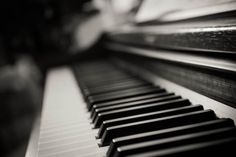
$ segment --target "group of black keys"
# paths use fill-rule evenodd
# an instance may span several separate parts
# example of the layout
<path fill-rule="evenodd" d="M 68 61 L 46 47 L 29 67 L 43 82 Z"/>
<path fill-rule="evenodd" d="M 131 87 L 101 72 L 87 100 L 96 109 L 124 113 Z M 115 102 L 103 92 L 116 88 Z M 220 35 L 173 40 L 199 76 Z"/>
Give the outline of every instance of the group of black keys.
<path fill-rule="evenodd" d="M 96 138 L 100 139 L 99 147 L 109 146 L 106 157 L 121 157 L 125 156 L 140 157 L 153 156 L 162 157 L 184 157 L 205 155 L 218 156 L 234 156 L 234 148 L 236 145 L 236 129 L 233 120 L 226 118 L 218 118 L 215 114 L 213 110 L 204 110 L 203 105 L 193 105 L 189 100 L 168 91 L 160 87 L 142 79 L 135 74 L 131 74 L 117 67 L 108 61 L 96 60 L 78 64 L 74 66 L 75 75 L 86 102 L 88 110 L 91 114 L 91 120 L 95 128 L 99 128 Z"/>

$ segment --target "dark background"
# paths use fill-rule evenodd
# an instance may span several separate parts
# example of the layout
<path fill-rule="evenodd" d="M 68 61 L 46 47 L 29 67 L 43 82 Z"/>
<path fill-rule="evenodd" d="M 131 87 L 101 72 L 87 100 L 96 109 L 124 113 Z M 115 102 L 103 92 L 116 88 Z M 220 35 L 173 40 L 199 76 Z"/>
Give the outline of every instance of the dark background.
<path fill-rule="evenodd" d="M 7 0 L 0 2 L 0 18 L 1 22 L 0 27 L 0 32 L 1 58 L 5 57 L 1 62 L 14 62 L 15 56 L 21 53 L 27 53 L 33 56 L 37 59 L 45 55 L 52 53 L 64 53 L 69 45 L 68 36 L 63 30 L 63 28 L 68 19 L 71 15 L 76 14 L 82 12 L 83 8 L 83 4 L 90 1 L 82 0 Z"/>
<path fill-rule="evenodd" d="M 22 157 L 24 156 L 32 126 L 35 116 L 39 113 L 42 102 L 43 89 L 44 85 L 44 73 L 50 66 L 54 62 L 59 58 L 65 58 L 63 57 L 69 54 L 67 52 L 71 41 L 71 32 L 65 31 L 65 27 L 70 23 L 70 18 L 79 14 L 87 14 L 84 11 L 84 4 L 90 2 L 83 0 L 7 0 L 3 1 L 0 1 L 0 148 L 0 156 L 15 157 Z"/>

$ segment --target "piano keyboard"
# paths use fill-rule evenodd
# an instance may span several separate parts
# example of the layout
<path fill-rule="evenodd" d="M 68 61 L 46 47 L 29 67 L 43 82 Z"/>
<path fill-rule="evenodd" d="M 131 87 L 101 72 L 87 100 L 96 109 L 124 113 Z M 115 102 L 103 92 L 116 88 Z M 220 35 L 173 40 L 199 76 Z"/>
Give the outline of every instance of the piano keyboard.
<path fill-rule="evenodd" d="M 38 157 L 91 157 L 98 156 L 117 157 L 130 156 L 134 157 L 149 156 L 167 157 L 205 155 L 209 153 L 216 156 L 233 156 L 234 151 L 233 148 L 236 143 L 236 130 L 233 120 L 226 118 L 218 118 L 215 114 L 213 110 L 205 110 L 201 104 L 192 104 L 191 101 L 168 91 L 160 86 L 155 85 L 140 78 L 134 74 L 126 73 L 107 61 L 99 61 L 94 61 L 77 64 L 74 68 L 75 80 L 71 71 L 67 68 L 54 70 L 48 76 L 40 129 L 38 148 Z M 78 83 L 80 91 L 76 88 L 76 79 Z"/>

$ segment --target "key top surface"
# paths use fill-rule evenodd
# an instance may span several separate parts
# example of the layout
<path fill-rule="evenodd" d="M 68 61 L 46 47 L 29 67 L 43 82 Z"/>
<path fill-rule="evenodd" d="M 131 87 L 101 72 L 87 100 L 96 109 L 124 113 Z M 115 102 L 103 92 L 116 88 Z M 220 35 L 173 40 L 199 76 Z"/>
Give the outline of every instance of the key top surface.
<path fill-rule="evenodd" d="M 111 157 L 115 154 L 114 153 L 118 147 L 143 142 L 149 141 L 157 139 L 161 139 L 175 136 L 188 134 L 190 133 L 194 133 L 203 131 L 212 130 L 225 127 L 233 127 L 234 125 L 233 121 L 229 119 L 217 119 L 215 120 L 214 120 L 187 125 L 176 127 L 171 128 L 167 129 L 148 132 L 133 135 L 117 138 L 113 139 L 111 144 L 107 152 L 107 156 L 110 157 Z"/>
<path fill-rule="evenodd" d="M 213 111 L 211 110 L 205 110 L 203 111 L 197 111 L 195 112 L 178 115 L 161 118 L 158 118 L 150 120 L 145 120 L 143 121 L 126 124 L 110 127 L 106 129 L 101 139 L 101 146 L 104 146 L 110 144 L 111 140 L 118 137 L 130 135 L 149 131 L 157 130 L 174 127 L 183 125 L 192 124 L 205 121 L 216 119 L 216 117 Z"/>
<path fill-rule="evenodd" d="M 125 117 L 139 114 L 153 112 L 153 111 L 157 111 L 174 108 L 186 106 L 190 105 L 190 104 L 189 100 L 185 99 L 178 99 L 176 100 L 169 100 L 171 101 L 157 103 L 147 104 L 140 106 L 133 107 L 122 109 L 117 110 L 113 111 L 103 112 L 105 113 L 99 113 L 97 117 L 94 121 L 94 126 L 99 128 L 103 121 L 111 119 Z"/>

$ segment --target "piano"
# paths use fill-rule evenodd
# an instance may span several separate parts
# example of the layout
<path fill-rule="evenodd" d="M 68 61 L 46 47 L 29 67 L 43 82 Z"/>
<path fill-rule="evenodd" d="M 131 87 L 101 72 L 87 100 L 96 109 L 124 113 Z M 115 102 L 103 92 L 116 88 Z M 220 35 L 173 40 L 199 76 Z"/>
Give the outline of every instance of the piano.
<path fill-rule="evenodd" d="M 179 5 L 175 2 L 176 8 L 166 9 L 164 14 L 156 13 L 153 4 L 163 3 L 159 6 L 170 6 L 171 0 L 162 1 L 148 0 L 140 4 L 139 10 L 147 11 L 144 6 L 152 6 L 154 18 L 147 18 L 145 13 L 138 12 L 135 20 L 131 22 L 107 31 L 105 39 L 101 43 L 96 52 L 68 65 L 48 70 L 46 81 L 42 112 L 35 121 L 25 157 L 122 157 L 126 156 L 139 157 L 160 157 L 219 156 L 235 156 L 236 132 L 235 124 L 236 120 L 236 20 L 235 16 L 236 6 L 235 1 L 225 0 L 212 0 L 201 2 L 195 1 L 179 0 Z"/>

